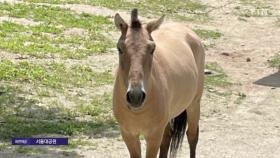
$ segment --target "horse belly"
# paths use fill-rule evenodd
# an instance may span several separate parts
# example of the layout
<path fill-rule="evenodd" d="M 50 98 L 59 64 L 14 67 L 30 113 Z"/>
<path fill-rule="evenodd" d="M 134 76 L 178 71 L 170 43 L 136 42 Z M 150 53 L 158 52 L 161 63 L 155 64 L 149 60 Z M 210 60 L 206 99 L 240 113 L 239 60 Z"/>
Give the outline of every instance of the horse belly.
<path fill-rule="evenodd" d="M 188 79 L 182 82 L 183 81 L 176 81 L 177 84 L 175 85 L 174 86 L 173 94 L 169 94 L 173 97 L 170 98 L 169 106 L 171 114 L 171 116 L 169 117 L 173 118 L 177 116 L 183 111 L 187 109 L 188 107 L 192 102 L 196 94 L 197 88 L 197 82 L 194 78 L 192 79 Z"/>
<path fill-rule="evenodd" d="M 186 51 L 185 49 L 185 54 L 181 55 L 176 61 L 174 65 L 172 65 L 172 67 L 169 72 L 168 79 L 169 99 L 169 105 L 171 116 L 172 118 L 177 116 L 188 107 L 191 103 L 197 92 L 198 80 L 198 71 L 195 62 L 194 58 L 191 53 L 191 50 L 187 49 Z"/>

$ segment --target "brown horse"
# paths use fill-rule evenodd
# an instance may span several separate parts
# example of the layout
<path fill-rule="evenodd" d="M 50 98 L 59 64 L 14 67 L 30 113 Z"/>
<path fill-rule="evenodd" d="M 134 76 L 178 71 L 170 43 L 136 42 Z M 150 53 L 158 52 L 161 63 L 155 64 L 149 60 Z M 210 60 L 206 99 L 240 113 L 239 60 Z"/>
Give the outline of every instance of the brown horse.
<path fill-rule="evenodd" d="M 139 138 L 139 134 L 143 134 L 147 143 L 146 158 L 156 158 L 160 148 L 159 157 L 163 158 L 168 156 L 168 151 L 170 146 L 170 156 L 175 157 L 176 152 L 180 147 L 188 124 L 187 136 L 190 148 L 190 157 L 195 158 L 195 151 L 198 140 L 200 107 L 200 100 L 203 92 L 204 68 L 204 49 L 197 35 L 184 25 L 175 23 L 163 24 L 164 17 L 144 25 L 139 21 L 138 16 L 137 9 L 133 9 L 131 13 L 131 22 L 129 26 L 118 13 L 115 16 L 115 25 L 121 32 L 121 36 L 118 41 L 117 46 L 119 53 L 119 65 L 114 86 L 113 99 L 113 110 L 120 127 L 122 136 L 126 144 L 132 158 L 141 158 L 141 150 Z"/>

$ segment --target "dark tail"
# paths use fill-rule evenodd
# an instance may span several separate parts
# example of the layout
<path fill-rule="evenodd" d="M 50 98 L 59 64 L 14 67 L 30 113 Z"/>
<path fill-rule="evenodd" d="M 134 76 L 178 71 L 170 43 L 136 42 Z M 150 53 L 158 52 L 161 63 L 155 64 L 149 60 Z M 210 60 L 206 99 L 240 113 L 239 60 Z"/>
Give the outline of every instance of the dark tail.
<path fill-rule="evenodd" d="M 185 111 L 179 115 L 173 119 L 172 118 L 171 125 L 171 137 L 170 152 L 170 156 L 171 158 L 175 157 L 178 150 L 181 147 L 183 139 L 185 134 L 187 122 L 187 112 Z"/>

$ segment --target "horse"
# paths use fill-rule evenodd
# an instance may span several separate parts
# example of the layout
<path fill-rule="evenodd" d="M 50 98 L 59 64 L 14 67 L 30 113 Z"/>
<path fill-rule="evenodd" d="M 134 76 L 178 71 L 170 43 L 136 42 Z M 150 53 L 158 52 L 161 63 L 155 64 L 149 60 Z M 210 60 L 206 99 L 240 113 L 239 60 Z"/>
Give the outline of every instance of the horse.
<path fill-rule="evenodd" d="M 138 10 L 134 8 L 131 12 L 131 21 L 129 25 L 117 12 L 113 20 L 116 26 L 121 33 L 117 46 L 119 57 L 119 64 L 116 71 L 113 93 L 113 113 L 119 126 L 122 137 L 128 149 L 131 158 L 141 158 L 141 146 L 139 138 L 140 134 L 143 135 L 146 142 L 146 158 L 156 158 L 159 151 L 159 157 L 164 158 L 168 157 L 168 151 L 170 157 L 175 157 L 178 150 L 181 146 L 186 131 L 190 150 L 190 158 L 195 158 L 199 132 L 200 102 L 203 91 L 205 54 L 203 46 L 198 36 L 185 25 L 178 23 L 164 22 L 164 15 L 157 20 L 151 21 L 146 24 L 142 24 L 138 17 Z"/>

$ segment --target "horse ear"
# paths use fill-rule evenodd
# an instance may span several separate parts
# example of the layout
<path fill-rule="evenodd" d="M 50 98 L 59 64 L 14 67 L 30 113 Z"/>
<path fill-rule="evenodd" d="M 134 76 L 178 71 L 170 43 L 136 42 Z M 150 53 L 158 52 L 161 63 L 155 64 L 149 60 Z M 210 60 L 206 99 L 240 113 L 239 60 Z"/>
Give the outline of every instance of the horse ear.
<path fill-rule="evenodd" d="M 157 20 L 152 21 L 147 24 L 146 28 L 149 33 L 150 33 L 159 28 L 159 26 L 163 23 L 165 16 L 163 16 Z"/>
<path fill-rule="evenodd" d="M 126 31 L 128 27 L 127 23 L 125 22 L 121 16 L 117 13 L 114 18 L 114 22 L 116 26 L 122 33 L 126 32 Z"/>

